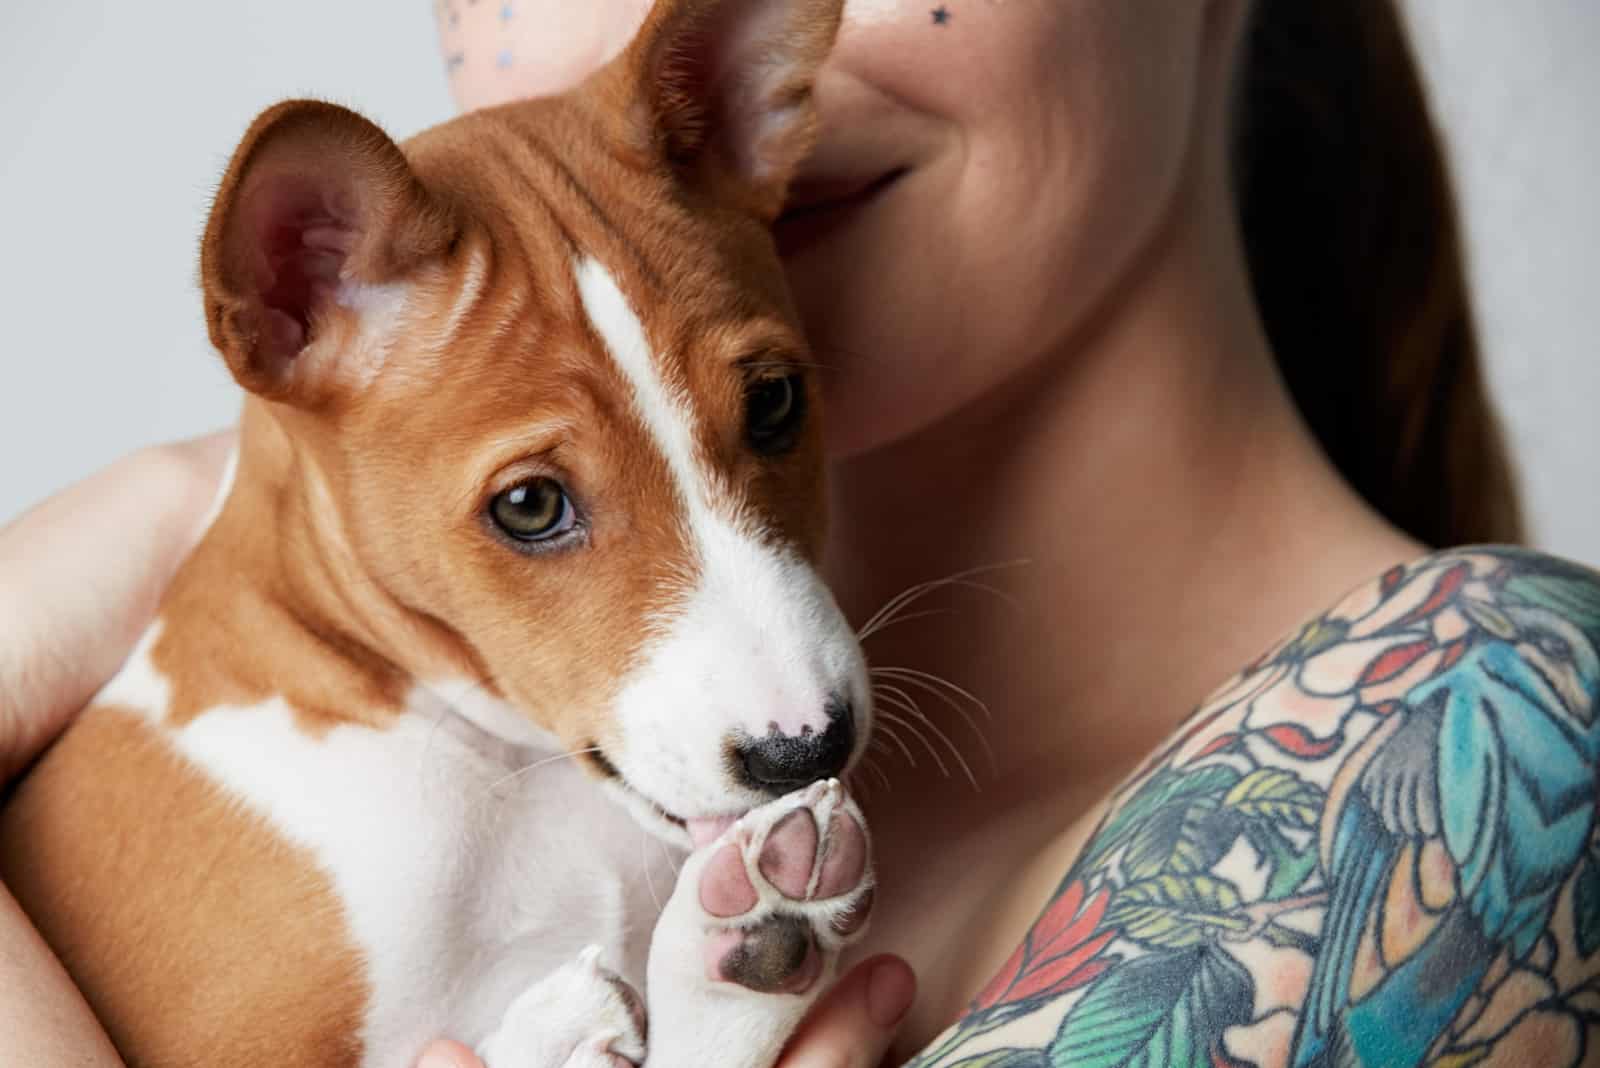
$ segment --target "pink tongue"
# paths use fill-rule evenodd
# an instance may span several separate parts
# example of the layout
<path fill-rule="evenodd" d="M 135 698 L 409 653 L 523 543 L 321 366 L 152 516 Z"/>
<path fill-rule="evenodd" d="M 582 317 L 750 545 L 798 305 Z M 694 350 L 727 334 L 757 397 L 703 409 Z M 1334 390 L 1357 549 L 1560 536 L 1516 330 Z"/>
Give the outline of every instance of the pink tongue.
<path fill-rule="evenodd" d="M 686 825 L 695 849 L 702 848 L 719 838 L 723 832 L 739 818 L 736 814 L 705 819 L 694 819 L 686 820 Z"/>

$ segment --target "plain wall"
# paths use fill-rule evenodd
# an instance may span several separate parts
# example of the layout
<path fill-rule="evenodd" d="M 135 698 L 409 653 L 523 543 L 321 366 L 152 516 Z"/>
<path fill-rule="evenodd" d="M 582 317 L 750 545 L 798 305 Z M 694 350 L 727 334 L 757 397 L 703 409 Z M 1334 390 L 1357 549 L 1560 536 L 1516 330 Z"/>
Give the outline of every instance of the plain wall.
<path fill-rule="evenodd" d="M 0 262 L 0 522 L 53 490 L 140 445 L 221 426 L 232 419 L 238 396 L 206 342 L 194 278 L 197 241 L 214 184 L 239 133 L 258 110 L 285 95 L 317 95 L 356 106 L 401 137 L 449 116 L 451 107 L 427 4 L 364 0 L 166 0 L 146 5 L 117 0 L 4 1 L 0 6 L 0 203 L 7 241 Z M 1589 331 L 1599 305 L 1600 215 L 1594 204 L 1600 110 L 1600 6 L 1592 0 L 1407 0 L 1417 43 L 1432 81 L 1438 113 L 1449 131 L 1465 206 L 1485 349 L 1522 471 L 1537 541 L 1556 551 L 1600 564 L 1600 363 Z"/>
<path fill-rule="evenodd" d="M 1448 133 L 1458 189 L 1464 203 L 1479 326 L 1493 392 L 1501 404 L 1538 545 L 1592 563 L 1600 563 L 1600 349 L 1594 330 L 1600 306 L 1600 64 L 1600 5 L 1593 0 L 1409 0 L 1413 41 L 1430 77 L 1435 114 Z"/>

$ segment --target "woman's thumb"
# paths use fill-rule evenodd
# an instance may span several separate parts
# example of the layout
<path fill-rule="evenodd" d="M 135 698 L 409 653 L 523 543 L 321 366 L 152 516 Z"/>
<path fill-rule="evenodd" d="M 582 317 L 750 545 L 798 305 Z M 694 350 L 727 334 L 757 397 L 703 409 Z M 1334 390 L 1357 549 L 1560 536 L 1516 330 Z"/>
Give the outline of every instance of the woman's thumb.
<path fill-rule="evenodd" d="M 916 980 L 908 964 L 894 956 L 880 956 L 863 961 L 834 986 L 814 1008 L 797 1031 L 776 1068 L 878 1068 L 915 996 Z M 438 1042 L 427 1048 L 417 1068 L 481 1068 L 481 1061 L 465 1047 L 453 1042 Z"/>
<path fill-rule="evenodd" d="M 913 972 L 903 960 L 892 956 L 878 956 L 859 963 L 815 1006 L 790 1043 L 777 1068 L 878 1068 L 915 996 L 916 984 Z"/>

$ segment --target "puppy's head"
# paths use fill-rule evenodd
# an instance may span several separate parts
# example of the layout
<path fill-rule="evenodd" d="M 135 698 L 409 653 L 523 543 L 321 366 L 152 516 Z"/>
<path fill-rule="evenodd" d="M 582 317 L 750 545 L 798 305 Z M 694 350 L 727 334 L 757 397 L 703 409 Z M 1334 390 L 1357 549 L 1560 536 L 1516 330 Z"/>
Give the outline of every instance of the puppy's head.
<path fill-rule="evenodd" d="M 837 30 L 841 0 L 689 0 L 659 5 L 630 49 L 571 94 L 467 115 L 399 146 L 356 114 L 324 103 L 288 102 L 265 112 L 246 135 L 225 177 L 203 242 L 202 275 L 211 338 L 294 456 L 290 469 L 317 520 L 311 533 L 350 575 L 346 598 L 389 655 L 438 692 L 451 689 L 469 716 L 512 739 L 552 733 L 662 829 L 733 814 L 812 780 L 842 773 L 863 748 L 872 718 L 864 664 L 853 635 L 813 569 L 825 524 L 817 383 L 767 230 L 812 136 L 811 84 Z"/>

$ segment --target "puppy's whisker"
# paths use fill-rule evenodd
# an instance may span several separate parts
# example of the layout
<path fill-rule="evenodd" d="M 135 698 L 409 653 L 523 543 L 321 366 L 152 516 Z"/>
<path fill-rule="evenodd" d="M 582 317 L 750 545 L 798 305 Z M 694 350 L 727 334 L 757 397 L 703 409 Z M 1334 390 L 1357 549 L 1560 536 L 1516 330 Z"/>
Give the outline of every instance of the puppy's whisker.
<path fill-rule="evenodd" d="M 974 581 L 973 576 L 1006 568 L 1021 566 L 1027 562 L 1020 560 L 1008 562 L 978 566 L 960 571 L 947 577 L 917 583 L 891 598 L 860 628 L 859 639 L 864 640 L 882 626 L 884 620 L 893 618 L 895 612 L 940 589 L 959 587 L 974 589 L 993 594 L 1016 608 L 1015 599 L 1002 591 L 986 584 Z"/>
<path fill-rule="evenodd" d="M 586 754 L 600 752 L 600 746 L 592 746 L 556 754 L 533 762 L 515 770 L 491 783 L 486 789 L 486 793 L 495 793 L 505 783 L 518 779 L 537 769 L 566 760 L 577 758 Z"/>
<path fill-rule="evenodd" d="M 929 582 L 917 583 L 890 598 L 862 626 L 859 631 L 860 636 L 864 638 L 872 633 L 887 619 L 892 619 L 897 612 L 936 587 L 939 580 Z"/>
<path fill-rule="evenodd" d="M 812 345 L 813 353 L 826 353 L 831 356 L 841 356 L 852 362 L 868 362 L 882 357 L 872 354 L 864 353 L 834 345 Z M 832 365 L 818 365 L 826 368 Z"/>
<path fill-rule="evenodd" d="M 875 725 L 874 734 L 882 734 L 882 741 L 891 742 L 901 751 L 910 767 L 914 769 L 917 767 L 917 762 L 912 752 L 898 733 L 885 723 Z M 875 738 L 874 745 L 876 745 L 879 739 Z"/>
<path fill-rule="evenodd" d="M 914 709 L 916 717 L 930 731 L 948 747 L 952 756 L 957 762 L 975 790 L 981 792 L 982 788 L 970 765 L 960 750 L 946 732 L 922 713 L 920 707 Z"/>
<path fill-rule="evenodd" d="M 656 838 L 657 847 L 666 861 L 668 869 L 672 871 L 675 880 L 682 867 L 682 862 L 676 860 L 665 842 L 661 838 Z"/>
<path fill-rule="evenodd" d="M 889 677 L 901 677 L 904 681 L 919 680 L 925 686 L 940 686 L 965 698 L 980 710 L 986 719 L 992 721 L 993 716 L 986 703 L 966 689 L 946 678 L 922 670 L 900 666 L 871 667 L 871 672 Z"/>
<path fill-rule="evenodd" d="M 887 772 L 875 762 L 872 765 L 872 769 L 880 779 L 885 793 L 892 792 L 893 784 L 891 779 Z"/>
<path fill-rule="evenodd" d="M 641 836 L 640 863 L 644 871 L 646 882 L 652 898 L 658 912 L 664 909 L 664 903 L 656 887 L 648 856 L 649 846 L 652 836 L 641 827 L 639 831 Z"/>
<path fill-rule="evenodd" d="M 921 583 L 908 588 L 891 598 L 859 628 L 858 638 L 863 641 L 895 618 L 898 612 L 907 607 L 918 598 L 931 590 L 928 583 Z"/>
<path fill-rule="evenodd" d="M 925 609 L 914 611 L 905 611 L 879 622 L 869 631 L 864 630 L 857 635 L 858 641 L 863 641 L 875 634 L 880 633 L 892 626 L 931 616 L 951 614 L 956 610 L 947 608 L 941 609 Z"/>
<path fill-rule="evenodd" d="M 974 789 L 981 791 L 981 787 L 969 764 L 949 735 L 924 714 L 914 698 L 904 690 L 887 684 L 880 683 L 875 685 L 875 691 L 880 692 L 886 697 L 893 693 L 897 701 L 905 702 L 900 707 L 935 736 L 943 742 L 962 769 Z"/>
<path fill-rule="evenodd" d="M 869 772 L 875 775 L 885 791 L 891 789 L 890 781 L 887 775 L 873 758 L 881 752 L 874 747 L 869 747 L 868 754 L 857 768 L 857 773 L 852 775 L 852 787 L 854 788 L 857 784 L 855 780 L 860 773 Z M 869 783 L 859 783 L 860 786 L 869 787 Z"/>
<path fill-rule="evenodd" d="M 987 706 L 969 692 L 956 684 L 929 674 L 911 669 L 877 668 L 873 672 L 909 686 L 913 686 L 941 700 L 956 712 L 969 727 L 985 751 L 992 772 L 998 770 L 998 762 L 988 737 L 972 714 L 949 692 L 934 685 L 938 683 L 973 702 L 991 719 Z"/>
<path fill-rule="evenodd" d="M 926 748 L 943 777 L 950 778 L 950 772 L 938 750 L 916 725 L 914 721 L 900 714 L 883 711 L 881 713 L 885 720 L 902 726 L 918 741 Z M 888 695 L 882 695 L 884 701 L 902 709 L 907 715 L 914 713 L 914 708 L 901 703 L 898 698 L 892 698 Z"/>

